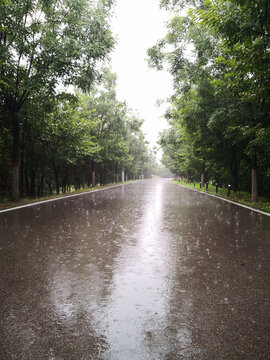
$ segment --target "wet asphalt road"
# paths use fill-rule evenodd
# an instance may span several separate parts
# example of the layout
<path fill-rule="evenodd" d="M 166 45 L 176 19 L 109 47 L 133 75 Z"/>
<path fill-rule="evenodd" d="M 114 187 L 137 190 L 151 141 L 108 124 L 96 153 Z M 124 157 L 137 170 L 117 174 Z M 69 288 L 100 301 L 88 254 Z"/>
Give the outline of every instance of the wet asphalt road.
<path fill-rule="evenodd" d="M 270 218 L 208 196 L 179 187 L 164 180 L 151 180 L 121 186 L 94 193 L 57 201 L 0 214 L 0 342 L 0 359 L 41 360 L 79 359 L 116 360 L 165 360 L 192 359 L 265 360 L 270 359 L 269 344 L 269 268 Z"/>

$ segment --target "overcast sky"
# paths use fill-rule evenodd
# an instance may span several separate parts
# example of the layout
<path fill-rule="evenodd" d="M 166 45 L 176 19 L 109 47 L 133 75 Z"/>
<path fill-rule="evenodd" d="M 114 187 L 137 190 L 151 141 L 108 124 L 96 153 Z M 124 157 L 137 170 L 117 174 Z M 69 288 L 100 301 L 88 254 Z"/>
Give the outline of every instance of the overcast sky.
<path fill-rule="evenodd" d="M 166 120 L 161 118 L 166 106 L 159 108 L 156 105 L 156 101 L 160 99 L 165 99 L 171 95 L 172 91 L 170 77 L 169 73 L 149 69 L 146 60 L 147 56 L 146 52 L 148 48 L 152 46 L 161 38 L 166 34 L 165 21 L 169 19 L 169 13 L 159 9 L 159 0 L 117 0 L 117 4 L 115 8 L 115 14 L 113 22 L 113 31 L 117 38 L 118 43 L 112 57 L 112 70 L 118 75 L 118 96 L 119 100 L 126 100 L 128 104 L 132 109 L 137 110 L 140 115 L 145 121 L 143 128 L 144 134 L 152 147 L 155 143 L 159 133 L 166 125 Z"/>

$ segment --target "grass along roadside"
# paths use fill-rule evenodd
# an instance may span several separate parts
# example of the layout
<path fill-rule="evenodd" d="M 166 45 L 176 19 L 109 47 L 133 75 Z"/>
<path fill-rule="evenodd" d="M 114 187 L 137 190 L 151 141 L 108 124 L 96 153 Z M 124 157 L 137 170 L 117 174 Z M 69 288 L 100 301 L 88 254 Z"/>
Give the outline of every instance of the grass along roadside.
<path fill-rule="evenodd" d="M 218 193 L 216 193 L 216 187 L 210 184 L 208 186 L 208 190 L 206 190 L 206 187 L 202 188 L 200 188 L 200 184 L 192 182 L 193 183 L 188 183 L 183 180 L 177 181 L 179 180 L 172 180 L 173 183 L 178 184 L 197 190 L 218 196 L 219 197 L 229 199 L 232 201 L 252 207 L 252 208 L 261 210 L 265 212 L 270 213 L 270 199 L 259 197 L 258 202 L 256 203 L 250 201 L 251 195 L 250 193 L 244 192 L 238 191 L 240 192 L 235 192 L 231 191 L 230 193 L 230 197 L 227 196 L 227 189 L 223 188 L 218 188 Z"/>
<path fill-rule="evenodd" d="M 82 188 L 78 190 L 72 189 L 70 192 L 45 196 L 41 198 L 27 198 L 21 199 L 17 202 L 13 202 L 7 199 L 4 199 L 0 200 L 0 211 L 16 207 L 25 205 L 32 204 L 48 200 L 52 200 L 54 199 L 68 197 L 72 195 L 89 192 L 101 189 L 113 187 L 119 185 L 128 183 L 136 181 L 140 181 L 138 180 L 129 180 L 129 181 L 110 184 L 100 186 L 100 185 L 93 187 L 86 188 Z"/>

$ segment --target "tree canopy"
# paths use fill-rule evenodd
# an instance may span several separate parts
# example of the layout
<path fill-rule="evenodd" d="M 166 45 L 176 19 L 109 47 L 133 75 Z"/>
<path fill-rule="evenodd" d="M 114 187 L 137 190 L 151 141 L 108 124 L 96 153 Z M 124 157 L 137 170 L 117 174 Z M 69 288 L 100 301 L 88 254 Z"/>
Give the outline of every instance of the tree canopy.
<path fill-rule="evenodd" d="M 269 16 L 270 6 L 269 1 L 257 1 L 253 2 L 241 0 L 192 1 L 162 0 L 161 5 L 173 11 L 173 17 L 167 26 L 168 34 L 148 51 L 150 66 L 161 69 L 166 62 L 173 77 L 175 92 L 171 99 L 171 107 L 166 115 L 172 130 L 164 132 L 159 140 L 164 151 L 164 161 L 175 174 L 180 174 L 188 179 L 200 179 L 203 185 L 206 179 L 225 184 L 232 183 L 234 189 L 252 190 L 252 200 L 256 202 L 258 193 L 269 194 L 270 173 L 269 162 L 269 144 L 270 104 L 268 95 L 270 82 L 270 27 Z M 248 175 L 251 167 L 252 176 Z M 186 13 L 183 17 L 183 7 Z"/>
<path fill-rule="evenodd" d="M 20 140 L 25 114 L 29 106 L 43 95 L 46 99 L 56 95 L 58 86 L 66 86 L 72 84 L 84 90 L 88 90 L 97 74 L 97 63 L 106 58 L 115 43 L 109 27 L 108 21 L 110 2 L 101 0 L 93 3 L 84 0 L 68 1 L 47 1 L 39 0 L 31 1 L 26 0 L 17 2 L 6 2 L 0 4 L 0 74 L 1 81 L 0 86 L 0 101 L 2 120 L 12 132 L 12 192 L 14 201 L 19 198 L 19 172 Z"/>
<path fill-rule="evenodd" d="M 13 200 L 18 200 L 20 196 L 42 196 L 49 191 L 64 192 L 73 187 L 77 188 L 110 181 L 118 181 L 118 173 L 124 166 L 127 176 L 144 176 L 143 165 L 147 159 L 148 150 L 141 128 L 142 122 L 133 115 L 126 104 L 118 101 L 115 90 L 116 76 L 103 67 L 115 45 L 115 41 L 110 28 L 110 19 L 114 0 L 99 0 L 95 1 L 77 0 L 50 1 L 40 0 L 24 1 L 1 1 L 0 6 L 0 161 L 1 168 L 0 187 L 2 196 L 12 196 Z M 136 141 L 139 149 L 134 149 Z"/>

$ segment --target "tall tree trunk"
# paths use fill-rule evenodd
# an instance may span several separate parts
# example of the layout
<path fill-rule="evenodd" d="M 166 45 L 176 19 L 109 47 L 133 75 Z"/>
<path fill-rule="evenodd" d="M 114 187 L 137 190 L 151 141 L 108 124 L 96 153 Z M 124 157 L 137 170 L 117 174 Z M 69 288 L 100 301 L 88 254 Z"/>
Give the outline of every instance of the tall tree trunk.
<path fill-rule="evenodd" d="M 33 198 L 35 198 L 36 193 L 35 192 L 35 185 L 36 175 L 35 170 L 33 166 L 33 164 L 31 164 L 31 168 L 30 183 L 30 196 Z"/>
<path fill-rule="evenodd" d="M 190 183 L 190 169 L 188 169 L 187 172 L 187 182 Z"/>
<path fill-rule="evenodd" d="M 117 165 L 116 167 L 116 183 L 120 182 L 119 181 L 119 170 Z"/>
<path fill-rule="evenodd" d="M 233 176 L 233 191 L 237 191 L 239 186 L 239 175 L 238 173 L 234 173 Z"/>
<path fill-rule="evenodd" d="M 24 197 L 24 149 L 22 149 L 21 154 L 20 171 L 20 193 L 21 197 Z"/>
<path fill-rule="evenodd" d="M 66 193 L 67 189 L 67 169 L 65 169 L 65 172 L 62 179 L 62 194 Z"/>
<path fill-rule="evenodd" d="M 93 159 L 91 163 L 92 173 L 92 186 L 94 187 L 96 184 L 96 179 L 95 166 L 95 162 Z"/>
<path fill-rule="evenodd" d="M 203 161 L 201 173 L 201 186 L 204 187 L 205 183 L 205 162 Z"/>
<path fill-rule="evenodd" d="M 52 195 L 52 188 L 51 184 L 52 182 L 52 178 L 50 182 L 46 176 L 45 178 L 46 182 L 49 188 L 50 195 Z"/>
<path fill-rule="evenodd" d="M 26 159 L 26 163 L 24 169 L 24 175 L 25 183 L 26 197 L 30 196 L 29 195 L 29 188 L 28 173 L 28 162 Z"/>
<path fill-rule="evenodd" d="M 12 166 L 12 200 L 14 201 L 18 201 L 20 197 L 19 192 L 19 164 L 17 163 L 13 163 Z"/>
<path fill-rule="evenodd" d="M 91 168 L 90 164 L 90 160 L 88 159 L 87 158 L 86 165 L 86 169 L 87 185 L 88 189 L 91 185 L 91 171 L 90 166 Z"/>
<path fill-rule="evenodd" d="M 44 195 L 44 176 L 45 175 L 41 174 L 40 183 L 40 197 L 43 197 Z"/>
<path fill-rule="evenodd" d="M 100 185 L 104 185 L 105 184 L 104 173 L 104 167 L 100 165 L 99 167 L 100 179 Z"/>
<path fill-rule="evenodd" d="M 15 110 L 12 110 L 11 113 L 12 130 L 13 142 L 12 164 L 12 200 L 14 201 L 18 201 L 20 197 L 19 186 L 19 168 L 20 146 L 20 142 L 19 133 L 20 127 L 19 122 L 18 115 Z"/>
<path fill-rule="evenodd" d="M 55 166 L 54 169 L 55 182 L 56 186 L 56 193 L 59 194 L 60 192 L 59 177 L 59 171 Z"/>
<path fill-rule="evenodd" d="M 41 197 L 40 193 L 41 195 L 41 188 L 40 177 L 38 173 L 37 180 L 37 197 L 39 198 Z"/>
<path fill-rule="evenodd" d="M 254 202 L 258 202 L 258 189 L 257 172 L 257 164 L 256 155 L 254 155 L 252 159 L 252 169 L 251 173 L 252 179 L 252 188 L 251 201 Z"/>
<path fill-rule="evenodd" d="M 230 161 L 230 171 L 232 175 L 233 185 L 233 191 L 237 191 L 238 190 L 239 182 L 239 175 L 240 161 L 238 158 L 237 153 L 237 149 L 235 149 L 235 151 L 233 155 L 231 156 L 233 156 Z"/>
<path fill-rule="evenodd" d="M 65 171 L 62 183 L 63 184 L 62 187 L 62 193 L 66 193 L 67 191 L 68 182 L 69 170 L 67 166 L 65 169 Z"/>
<path fill-rule="evenodd" d="M 34 163 L 34 155 L 32 151 L 30 154 L 30 197 L 35 198 L 35 187 L 36 173 Z"/>
<path fill-rule="evenodd" d="M 24 196 L 24 158 L 25 140 L 25 131 L 23 126 L 22 138 L 21 149 L 20 172 L 20 194 L 23 199 Z"/>

